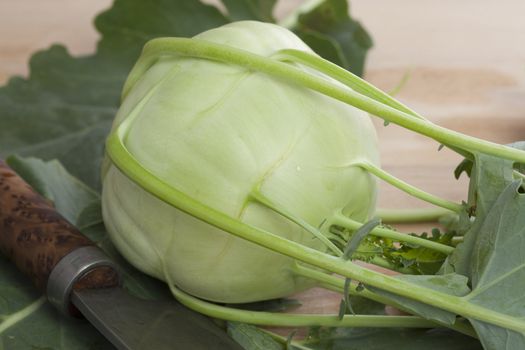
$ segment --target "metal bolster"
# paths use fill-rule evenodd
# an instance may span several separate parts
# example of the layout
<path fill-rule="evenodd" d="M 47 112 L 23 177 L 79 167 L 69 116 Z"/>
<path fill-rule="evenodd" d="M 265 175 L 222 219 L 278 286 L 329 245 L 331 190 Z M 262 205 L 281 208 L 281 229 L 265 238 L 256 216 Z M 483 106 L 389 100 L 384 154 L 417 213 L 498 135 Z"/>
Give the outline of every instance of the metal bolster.
<path fill-rule="evenodd" d="M 72 289 L 75 283 L 86 274 L 96 268 L 102 266 L 109 267 L 118 272 L 118 268 L 116 264 L 105 255 L 102 250 L 95 246 L 86 246 L 77 249 L 62 258 L 55 266 L 49 276 L 46 289 L 48 299 L 50 303 L 63 313 L 67 315 L 71 315 L 71 295 Z"/>

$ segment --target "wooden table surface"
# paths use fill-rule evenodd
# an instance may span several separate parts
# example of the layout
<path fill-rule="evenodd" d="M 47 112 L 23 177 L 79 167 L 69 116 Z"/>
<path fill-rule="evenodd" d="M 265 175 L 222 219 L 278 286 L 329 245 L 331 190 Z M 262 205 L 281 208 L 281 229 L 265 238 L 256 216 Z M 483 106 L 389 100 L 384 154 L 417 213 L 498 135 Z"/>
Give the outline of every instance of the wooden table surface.
<path fill-rule="evenodd" d="M 435 123 L 471 135 L 502 143 L 525 140 L 525 22 L 523 18 L 525 2 L 518 0 L 353 0 L 351 9 L 354 16 L 362 21 L 374 39 L 375 45 L 367 63 L 366 78 L 386 91 L 395 87 L 408 71 L 409 79 L 396 97 Z M 0 0 L 0 84 L 5 83 L 10 75 L 27 75 L 27 61 L 33 51 L 46 48 L 53 42 L 64 43 L 73 54 L 87 54 L 93 51 L 98 36 L 91 24 L 93 16 L 110 5 L 110 0 L 71 1 L 67 0 Z M 384 128 L 381 121 L 377 121 L 383 168 L 408 182 L 440 196 L 459 201 L 466 197 L 466 180 L 455 181 L 451 172 L 461 158 L 446 149 L 437 153 L 438 143 L 393 125 Z M 380 207 L 421 207 L 427 205 L 405 195 L 387 185 L 380 184 Z M 339 297 L 325 299 L 306 310 L 325 312 L 337 309 Z M 278 11 L 282 15 L 300 0 L 282 1 Z M 308 299 L 315 299 L 319 291 L 315 290 L 302 297 Z"/>

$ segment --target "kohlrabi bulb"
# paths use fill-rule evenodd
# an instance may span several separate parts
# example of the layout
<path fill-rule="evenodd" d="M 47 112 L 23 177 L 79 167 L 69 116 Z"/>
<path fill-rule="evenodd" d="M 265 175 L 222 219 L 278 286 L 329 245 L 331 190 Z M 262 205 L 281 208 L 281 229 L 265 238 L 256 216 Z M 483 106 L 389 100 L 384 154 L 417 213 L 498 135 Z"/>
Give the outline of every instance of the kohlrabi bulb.
<path fill-rule="evenodd" d="M 126 96 L 115 120 L 114 128 L 129 118 L 133 119 L 124 138 L 124 145 L 142 165 L 160 179 L 206 205 L 247 223 L 315 249 L 326 251 L 326 246 L 298 225 L 252 198 L 251 194 L 257 192 L 290 214 L 316 227 L 338 210 L 355 219 L 365 221 L 373 214 L 376 195 L 376 182 L 366 171 L 349 165 L 362 160 L 378 165 L 375 131 L 367 113 L 294 83 L 235 65 L 210 60 L 172 55 L 161 58 L 141 76 Z M 166 204 L 142 189 L 107 160 L 103 178 L 103 208 L 104 220 L 113 242 L 127 260 L 146 273 L 174 284 L 192 295 L 217 302 L 240 303 L 280 297 L 311 287 L 313 283 L 292 273 L 293 259 L 273 252 L 213 227 Z M 291 48 L 312 52 L 293 32 L 273 24 L 245 21 L 230 24 L 199 34 L 196 38 L 230 46 L 268 57 L 283 49 Z M 301 68 L 322 77 L 312 69 Z"/>

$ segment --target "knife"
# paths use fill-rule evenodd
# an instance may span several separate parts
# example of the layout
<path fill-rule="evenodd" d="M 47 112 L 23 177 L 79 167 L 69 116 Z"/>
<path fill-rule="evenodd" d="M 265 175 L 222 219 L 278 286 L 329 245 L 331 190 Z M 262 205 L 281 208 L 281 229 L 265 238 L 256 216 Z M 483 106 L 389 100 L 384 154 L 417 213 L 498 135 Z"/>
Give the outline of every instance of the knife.
<path fill-rule="evenodd" d="M 210 319 L 185 307 L 176 301 L 155 301 L 139 299 L 127 293 L 121 286 L 118 266 L 110 259 L 91 241 L 57 212 L 49 201 L 38 194 L 8 166 L 4 161 L 0 160 L 0 252 L 11 260 L 21 272 L 28 276 L 37 288 L 46 294 L 50 303 L 68 316 L 83 316 L 97 328 L 109 341 L 119 349 L 134 350 L 144 349 L 241 350 L 241 346 L 230 338 L 227 334 Z"/>

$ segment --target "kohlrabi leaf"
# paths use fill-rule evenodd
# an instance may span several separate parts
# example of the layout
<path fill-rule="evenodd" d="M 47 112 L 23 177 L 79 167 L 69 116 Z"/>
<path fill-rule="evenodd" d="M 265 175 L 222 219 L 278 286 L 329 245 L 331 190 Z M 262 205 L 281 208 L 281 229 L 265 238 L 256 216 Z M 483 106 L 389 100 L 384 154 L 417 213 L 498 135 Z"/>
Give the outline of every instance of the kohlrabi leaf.
<path fill-rule="evenodd" d="M 74 174 L 93 187 L 99 188 L 99 165 L 104 145 L 104 141 L 117 108 L 119 99 L 119 91 L 129 68 L 119 66 L 119 62 L 97 55 L 81 58 L 72 58 L 63 47 L 54 46 L 48 50 L 34 55 L 30 63 L 30 79 L 14 78 L 10 80 L 7 86 L 0 88 L 0 157 L 15 154 L 50 159 L 57 158 Z"/>
<path fill-rule="evenodd" d="M 229 19 L 233 21 L 244 20 L 256 20 L 266 22 L 275 22 L 273 14 L 273 10 L 277 0 L 221 0 L 227 9 Z"/>
<path fill-rule="evenodd" d="M 227 331 L 230 336 L 246 350 L 285 350 L 283 345 L 274 340 L 271 336 L 263 332 L 254 326 L 246 324 L 234 322 L 228 322 Z"/>
<path fill-rule="evenodd" d="M 309 348 L 319 350 L 365 350 L 419 350 L 423 349 L 428 350 L 482 350 L 482 347 L 478 340 L 447 329 L 415 329 L 393 328 L 379 329 L 381 328 L 339 328 L 332 330 L 328 330 L 320 333 L 320 337 L 311 339 L 304 344 Z"/>
<path fill-rule="evenodd" d="M 521 180 L 517 180 L 507 186 L 495 202 L 480 228 L 476 233 L 471 256 L 472 291 L 465 299 L 469 302 L 517 319 L 523 320 L 525 316 L 525 296 L 523 292 L 525 277 L 525 262 L 523 258 L 525 226 L 525 196 L 518 192 L 521 185 Z M 525 333 L 516 332 L 472 319 L 471 322 L 478 333 L 486 350 L 513 349 L 525 348 Z"/>
<path fill-rule="evenodd" d="M 347 0 L 328 0 L 323 2 L 308 12 L 299 15 L 294 30 L 298 35 L 320 55 L 357 75 L 363 74 L 366 55 L 367 51 L 372 47 L 372 39 L 360 23 L 352 19 L 349 15 L 349 8 Z"/>
<path fill-rule="evenodd" d="M 97 57 L 107 57 L 119 65 L 126 75 L 137 59 L 145 43 L 153 38 L 174 36 L 181 37 L 191 37 L 203 31 L 223 25 L 230 22 L 216 7 L 204 4 L 196 0 L 184 0 L 170 1 L 152 0 L 148 1 L 134 0 L 116 0 L 111 9 L 100 14 L 95 20 L 96 29 L 103 35 L 97 49 Z"/>
<path fill-rule="evenodd" d="M 350 305 L 355 314 L 364 315 L 386 315 L 385 309 L 385 305 L 369 299 L 359 296 L 351 296 L 349 300 L 350 301 Z"/>
<path fill-rule="evenodd" d="M 465 225 L 464 242 L 457 247 L 453 253 L 449 256 L 443 269 L 444 272 L 455 272 L 470 278 L 472 275 L 471 266 L 471 260 L 477 233 L 484 222 L 487 214 L 501 193 L 513 179 L 511 162 L 500 158 L 479 154 L 475 154 L 470 177 L 468 202 L 469 212 L 464 212 L 460 214 L 460 221 L 468 223 L 472 216 L 474 220 L 469 226 Z"/>

